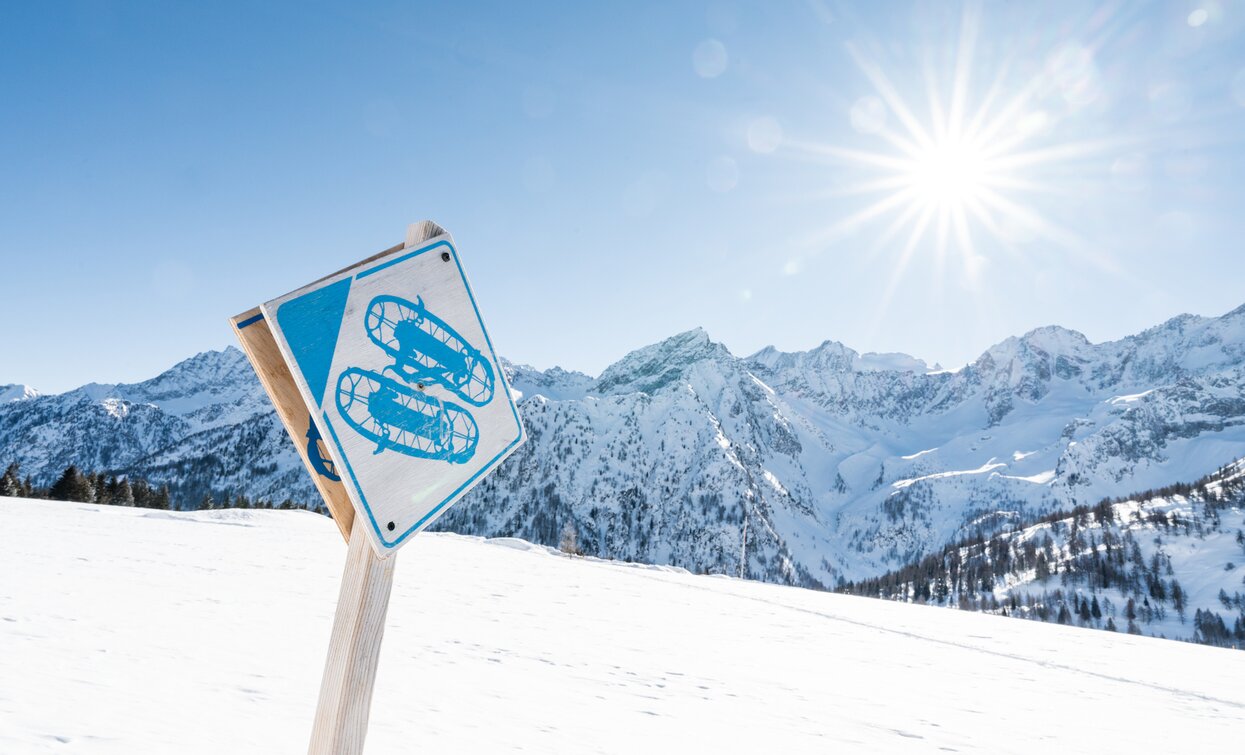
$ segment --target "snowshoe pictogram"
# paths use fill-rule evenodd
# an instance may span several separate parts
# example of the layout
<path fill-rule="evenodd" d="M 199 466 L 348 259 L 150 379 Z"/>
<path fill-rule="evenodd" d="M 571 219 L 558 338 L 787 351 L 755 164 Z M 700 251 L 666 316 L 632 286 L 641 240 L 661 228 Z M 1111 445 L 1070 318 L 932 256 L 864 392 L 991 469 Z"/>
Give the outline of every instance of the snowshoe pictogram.
<path fill-rule="evenodd" d="M 473 417 L 457 405 L 417 391 L 402 383 L 380 374 L 351 366 L 340 374 L 336 388 L 337 407 L 341 415 L 357 432 L 377 444 L 376 454 L 389 450 L 419 458 L 435 459 L 453 463 L 465 463 L 474 455 L 479 435 L 478 427 Z"/>
<path fill-rule="evenodd" d="M 396 361 L 385 369 L 408 383 L 428 380 L 438 383 L 466 402 L 476 406 L 485 406 L 493 397 L 495 376 L 490 362 L 451 327 L 427 310 L 421 297 L 414 302 L 391 295 L 379 295 L 371 301 L 364 321 L 369 338 Z"/>

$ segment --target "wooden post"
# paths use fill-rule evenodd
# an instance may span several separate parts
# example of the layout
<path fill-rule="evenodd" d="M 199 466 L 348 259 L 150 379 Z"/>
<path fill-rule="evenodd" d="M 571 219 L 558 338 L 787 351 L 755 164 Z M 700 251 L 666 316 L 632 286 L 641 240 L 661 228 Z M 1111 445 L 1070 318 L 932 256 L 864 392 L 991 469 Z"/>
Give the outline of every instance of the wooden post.
<path fill-rule="evenodd" d="M 309 755 L 360 755 L 366 735 L 372 695 L 397 554 L 381 559 L 374 551 L 363 528 L 368 524 L 359 517 L 354 517 L 349 539 L 348 550 L 309 749 Z M 408 227 L 405 245 L 410 248 L 445 232 L 441 227 L 428 220 Z"/>
<path fill-rule="evenodd" d="M 369 544 L 366 523 L 357 517 L 342 483 L 322 475 L 309 455 L 314 451 L 308 440 L 311 417 L 259 307 L 232 318 L 232 325 L 259 378 L 348 545 L 348 550 L 309 749 L 310 755 L 359 755 L 363 749 L 396 557 L 380 558 Z M 415 246 L 446 232 L 430 220 L 409 226 L 405 242 L 368 258 L 374 259 L 405 247 Z"/>
<path fill-rule="evenodd" d="M 357 755 L 361 753 L 366 735 L 372 694 L 391 588 L 396 557 L 381 559 L 373 552 L 363 528 L 367 524 L 356 518 L 352 530 L 309 749 L 309 755 Z"/>

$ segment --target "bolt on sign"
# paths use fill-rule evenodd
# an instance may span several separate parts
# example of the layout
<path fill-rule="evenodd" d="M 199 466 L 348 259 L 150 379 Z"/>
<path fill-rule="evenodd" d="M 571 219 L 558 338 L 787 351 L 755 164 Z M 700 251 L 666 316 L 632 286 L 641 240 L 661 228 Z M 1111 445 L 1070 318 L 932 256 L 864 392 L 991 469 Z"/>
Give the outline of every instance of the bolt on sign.
<path fill-rule="evenodd" d="M 463 496 L 525 440 L 524 429 L 451 236 L 427 220 L 409 228 L 406 242 L 231 319 L 235 331 L 318 489 L 349 545 L 309 753 L 346 755 L 361 752 L 393 573 L 393 553 Z"/>

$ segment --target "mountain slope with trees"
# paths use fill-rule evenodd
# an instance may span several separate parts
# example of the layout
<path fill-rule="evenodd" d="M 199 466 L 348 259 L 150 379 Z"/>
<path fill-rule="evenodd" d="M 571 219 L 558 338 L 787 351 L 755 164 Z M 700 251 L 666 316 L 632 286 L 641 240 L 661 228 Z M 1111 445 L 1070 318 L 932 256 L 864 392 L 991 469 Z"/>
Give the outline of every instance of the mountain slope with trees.
<path fill-rule="evenodd" d="M 531 440 L 436 525 L 468 534 L 519 537 L 555 547 L 568 534 L 588 556 L 679 565 L 692 570 L 824 588 L 885 573 L 981 531 L 992 535 L 1011 523 L 1201 476 L 1245 453 L 1245 311 L 1244 307 L 1217 318 L 1183 316 L 1119 341 L 1094 344 L 1074 331 L 1050 327 L 1005 340 L 957 371 L 934 369 L 909 356 L 861 354 L 831 341 L 805 352 L 786 353 L 770 348 L 741 359 L 697 329 L 635 351 L 597 376 L 503 364 Z M 150 381 L 126 385 L 88 385 L 62 395 L 43 395 L 24 388 L 0 406 L 0 463 L 18 462 L 36 485 L 51 486 L 68 466 L 168 486 L 174 508 L 197 508 L 205 499 L 286 501 L 318 506 L 314 489 L 242 353 L 233 348 L 197 355 Z"/>
<path fill-rule="evenodd" d="M 1226 647 L 1245 648 L 1245 461 L 1237 461 L 1192 484 L 1179 484 L 1032 519 L 1009 522 L 1000 533 L 989 535 L 986 530 L 885 575 L 839 586 L 839 592 L 906 602 L 924 603 L 1028 619 L 1187 640 Z"/>

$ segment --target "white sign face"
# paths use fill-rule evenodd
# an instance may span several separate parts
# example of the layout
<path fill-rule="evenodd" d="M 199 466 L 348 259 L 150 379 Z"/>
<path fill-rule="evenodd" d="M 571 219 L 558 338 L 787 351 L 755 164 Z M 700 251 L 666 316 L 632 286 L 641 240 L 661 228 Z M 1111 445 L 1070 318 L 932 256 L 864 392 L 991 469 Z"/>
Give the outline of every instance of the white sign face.
<path fill-rule="evenodd" d="M 524 441 L 524 429 L 449 235 L 444 235 L 372 259 L 261 306 L 262 312 L 312 414 L 326 449 L 380 555 L 392 552 L 451 506 Z"/>

